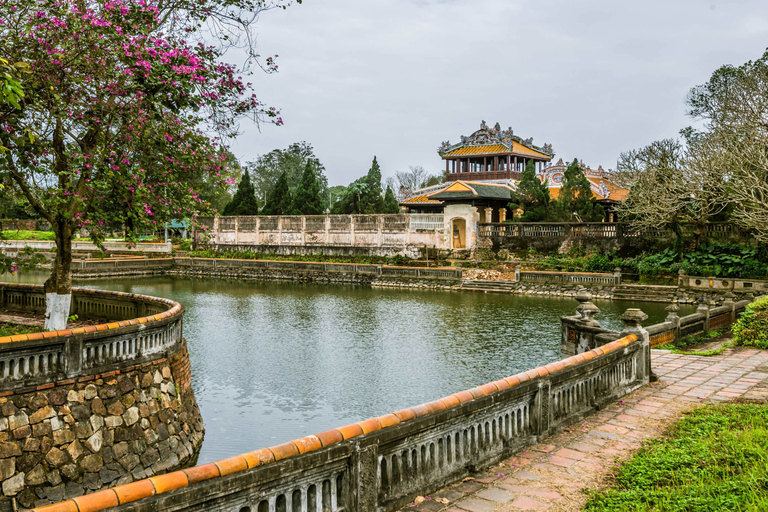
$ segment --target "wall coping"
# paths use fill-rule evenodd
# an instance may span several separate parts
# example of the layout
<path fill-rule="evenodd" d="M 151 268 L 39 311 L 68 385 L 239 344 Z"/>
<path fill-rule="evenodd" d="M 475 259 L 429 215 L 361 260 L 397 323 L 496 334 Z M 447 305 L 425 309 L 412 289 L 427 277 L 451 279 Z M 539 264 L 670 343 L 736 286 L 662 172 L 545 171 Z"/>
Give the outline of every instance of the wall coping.
<path fill-rule="evenodd" d="M 29 512 L 96 512 L 189 486 L 193 484 L 245 471 L 334 445 L 355 437 L 395 426 L 417 418 L 431 415 L 509 388 L 563 371 L 624 348 L 638 341 L 637 335 L 630 335 L 586 352 L 524 372 L 450 395 L 434 401 L 337 428 L 284 443 L 179 471 L 172 472 L 108 489 L 50 505 L 32 509 Z"/>

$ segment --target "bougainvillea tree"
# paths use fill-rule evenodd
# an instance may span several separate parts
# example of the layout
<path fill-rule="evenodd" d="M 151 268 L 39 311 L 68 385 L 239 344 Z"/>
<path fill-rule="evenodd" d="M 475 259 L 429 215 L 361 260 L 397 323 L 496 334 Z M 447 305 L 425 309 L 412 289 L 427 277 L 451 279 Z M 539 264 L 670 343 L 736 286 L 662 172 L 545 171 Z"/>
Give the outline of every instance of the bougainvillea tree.
<path fill-rule="evenodd" d="M 82 229 L 98 244 L 117 226 L 124 227 L 128 241 L 135 241 L 138 232 L 157 227 L 174 218 L 187 217 L 206 208 L 198 193 L 201 185 L 221 176 L 227 161 L 221 142 L 236 133 L 238 120 L 244 117 L 281 122 L 276 111 L 263 106 L 239 76 L 239 69 L 222 61 L 220 48 L 199 43 L 188 44 L 175 32 L 165 36 L 156 4 L 146 0 L 0 0 L 0 38 L 3 42 L 3 57 L 10 62 L 26 62 L 28 71 L 21 79 L 24 95 L 18 105 L 0 104 L 0 179 L 23 194 L 35 210 L 50 223 L 56 239 L 57 250 L 50 278 L 45 283 L 47 303 L 46 328 L 64 328 L 71 295 L 71 239 Z"/>

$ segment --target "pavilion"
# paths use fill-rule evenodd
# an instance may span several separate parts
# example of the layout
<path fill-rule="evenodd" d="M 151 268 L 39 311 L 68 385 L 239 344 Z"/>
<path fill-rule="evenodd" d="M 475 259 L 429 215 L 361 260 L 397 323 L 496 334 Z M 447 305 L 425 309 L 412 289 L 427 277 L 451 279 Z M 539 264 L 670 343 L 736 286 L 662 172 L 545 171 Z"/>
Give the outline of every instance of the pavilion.
<path fill-rule="evenodd" d="M 535 146 L 532 138 L 524 140 L 514 134 L 512 129 L 502 130 L 498 122 L 492 129 L 483 120 L 480 129 L 468 137 L 461 136 L 461 142 L 455 144 L 445 141 L 437 151 L 445 162 L 446 182 L 457 181 L 492 181 L 501 182 L 519 179 L 529 160 L 536 162 L 538 172 L 542 172 L 546 163 L 550 162 L 554 155 L 551 145 L 547 144 L 541 147 Z"/>

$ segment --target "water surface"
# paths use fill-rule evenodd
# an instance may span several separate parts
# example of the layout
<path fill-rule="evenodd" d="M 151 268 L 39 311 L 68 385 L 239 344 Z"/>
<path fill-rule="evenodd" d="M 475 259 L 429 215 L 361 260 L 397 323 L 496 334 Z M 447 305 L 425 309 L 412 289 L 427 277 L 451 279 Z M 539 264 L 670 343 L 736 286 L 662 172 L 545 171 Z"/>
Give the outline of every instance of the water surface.
<path fill-rule="evenodd" d="M 367 287 L 161 276 L 95 279 L 79 281 L 75 285 L 171 298 L 186 306 L 184 330 L 191 356 L 193 387 L 207 428 L 199 463 L 207 462 L 286 441 L 428 401 L 560 359 L 560 316 L 573 314 L 578 303 L 572 299 L 495 294 L 379 289 Z M 594 301 L 602 312 L 596 317 L 604 327 L 621 330 L 624 324 L 618 319 L 627 307 L 639 307 L 651 316 L 647 324 L 663 320 L 665 304 Z M 4 280 L 43 283 L 45 274 L 29 274 Z"/>

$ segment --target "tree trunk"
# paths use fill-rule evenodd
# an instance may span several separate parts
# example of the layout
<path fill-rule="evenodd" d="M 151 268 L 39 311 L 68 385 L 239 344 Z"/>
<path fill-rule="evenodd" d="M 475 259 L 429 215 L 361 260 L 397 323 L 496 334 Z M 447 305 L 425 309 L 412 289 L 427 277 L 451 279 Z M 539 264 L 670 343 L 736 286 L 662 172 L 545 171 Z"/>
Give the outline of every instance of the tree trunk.
<path fill-rule="evenodd" d="M 51 226 L 55 234 L 56 246 L 56 252 L 50 277 L 46 281 L 44 285 L 46 296 L 45 330 L 65 330 L 70 309 L 71 299 L 71 271 L 72 253 L 71 249 L 72 233 L 72 225 L 70 220 L 63 218 L 57 218 Z"/>

